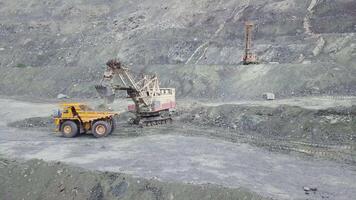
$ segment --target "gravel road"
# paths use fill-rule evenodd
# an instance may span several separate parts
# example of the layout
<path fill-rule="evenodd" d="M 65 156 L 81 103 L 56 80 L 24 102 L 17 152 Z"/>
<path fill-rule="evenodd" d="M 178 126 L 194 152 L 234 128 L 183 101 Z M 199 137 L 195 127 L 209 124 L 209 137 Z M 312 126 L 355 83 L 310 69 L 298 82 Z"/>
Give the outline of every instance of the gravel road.
<path fill-rule="evenodd" d="M 212 183 L 230 187 L 245 187 L 264 196 L 279 199 L 334 199 L 347 200 L 356 198 L 356 167 L 321 160 L 307 160 L 289 155 L 272 152 L 245 144 L 228 142 L 209 138 L 186 136 L 186 132 L 180 128 L 173 125 L 171 131 L 167 132 L 167 129 L 153 128 L 138 130 L 142 136 L 123 137 L 120 130 L 111 137 L 102 139 L 95 139 L 89 136 L 84 136 L 72 139 L 66 139 L 51 133 L 38 131 L 22 130 L 7 127 L 5 123 L 32 116 L 47 116 L 57 105 L 49 104 L 29 103 L 12 100 L 1 99 L 0 115 L 5 117 L 0 126 L 0 153 L 6 157 L 26 160 L 36 158 L 43 159 L 47 161 L 62 161 L 69 164 L 92 170 L 122 172 L 145 178 L 156 178 L 163 181 L 175 181 L 198 184 L 203 183 Z M 316 187 L 319 191 L 306 195 L 302 187 Z M 161 131 L 165 131 L 164 135 Z"/>

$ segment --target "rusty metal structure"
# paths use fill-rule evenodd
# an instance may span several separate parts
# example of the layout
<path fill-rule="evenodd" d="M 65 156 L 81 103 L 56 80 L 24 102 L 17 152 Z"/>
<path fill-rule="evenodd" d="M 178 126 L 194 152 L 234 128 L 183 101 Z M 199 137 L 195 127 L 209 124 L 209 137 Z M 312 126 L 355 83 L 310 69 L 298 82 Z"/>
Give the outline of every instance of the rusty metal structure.
<path fill-rule="evenodd" d="M 175 88 L 160 88 L 159 83 L 159 79 L 157 75 L 142 75 L 139 81 L 136 81 L 135 78 L 127 67 L 117 60 L 111 60 L 106 64 L 107 68 L 100 84 L 95 87 L 100 96 L 105 99 L 105 103 L 110 104 L 114 102 L 116 91 L 126 91 L 128 98 L 132 99 L 134 104 L 128 106 L 128 110 L 136 115 L 136 117 L 133 121 L 134 124 L 155 125 L 165 123 L 172 120 L 171 113 L 176 109 L 175 92 Z"/>
<path fill-rule="evenodd" d="M 258 64 L 257 57 L 252 51 L 252 33 L 254 25 L 252 22 L 246 22 L 245 25 L 245 50 L 243 58 L 243 64 L 245 65 L 254 64 Z"/>

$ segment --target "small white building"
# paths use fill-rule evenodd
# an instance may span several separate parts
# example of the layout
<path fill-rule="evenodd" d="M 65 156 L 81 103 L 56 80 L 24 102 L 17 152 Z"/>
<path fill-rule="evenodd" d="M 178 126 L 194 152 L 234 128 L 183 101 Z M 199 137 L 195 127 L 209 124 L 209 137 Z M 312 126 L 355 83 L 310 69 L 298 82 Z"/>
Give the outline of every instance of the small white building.
<path fill-rule="evenodd" d="M 275 94 L 273 93 L 264 93 L 263 96 L 264 99 L 269 100 L 275 100 Z"/>

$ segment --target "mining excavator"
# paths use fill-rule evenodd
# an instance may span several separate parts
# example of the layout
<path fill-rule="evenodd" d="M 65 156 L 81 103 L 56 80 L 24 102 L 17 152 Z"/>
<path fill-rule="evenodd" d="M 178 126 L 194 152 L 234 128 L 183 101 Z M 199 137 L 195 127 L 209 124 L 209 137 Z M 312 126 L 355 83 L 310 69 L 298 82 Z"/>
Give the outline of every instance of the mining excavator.
<path fill-rule="evenodd" d="M 159 79 L 157 75 L 142 75 L 140 80 L 136 81 L 129 68 L 125 66 L 120 62 L 115 59 L 107 62 L 107 68 L 101 81 L 100 85 L 96 85 L 95 87 L 98 93 L 104 100 L 106 104 L 113 104 L 117 91 L 126 91 L 128 98 L 132 99 L 134 104 L 128 106 L 129 111 L 135 114 L 136 118 L 131 121 L 135 124 L 147 125 L 155 125 L 165 123 L 172 121 L 171 115 L 174 111 L 176 107 L 175 94 L 175 88 L 160 88 L 159 83 Z"/>

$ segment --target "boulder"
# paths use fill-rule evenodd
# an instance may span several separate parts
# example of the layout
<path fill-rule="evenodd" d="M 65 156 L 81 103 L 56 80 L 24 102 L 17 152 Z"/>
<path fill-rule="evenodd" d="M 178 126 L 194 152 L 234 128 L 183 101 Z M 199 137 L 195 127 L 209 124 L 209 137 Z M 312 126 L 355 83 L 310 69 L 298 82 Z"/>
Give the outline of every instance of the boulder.
<path fill-rule="evenodd" d="M 273 93 L 264 93 L 263 96 L 264 99 L 267 100 L 275 100 L 275 94 Z"/>
<path fill-rule="evenodd" d="M 69 97 L 67 95 L 63 94 L 58 94 L 57 97 L 57 99 L 69 99 Z"/>

